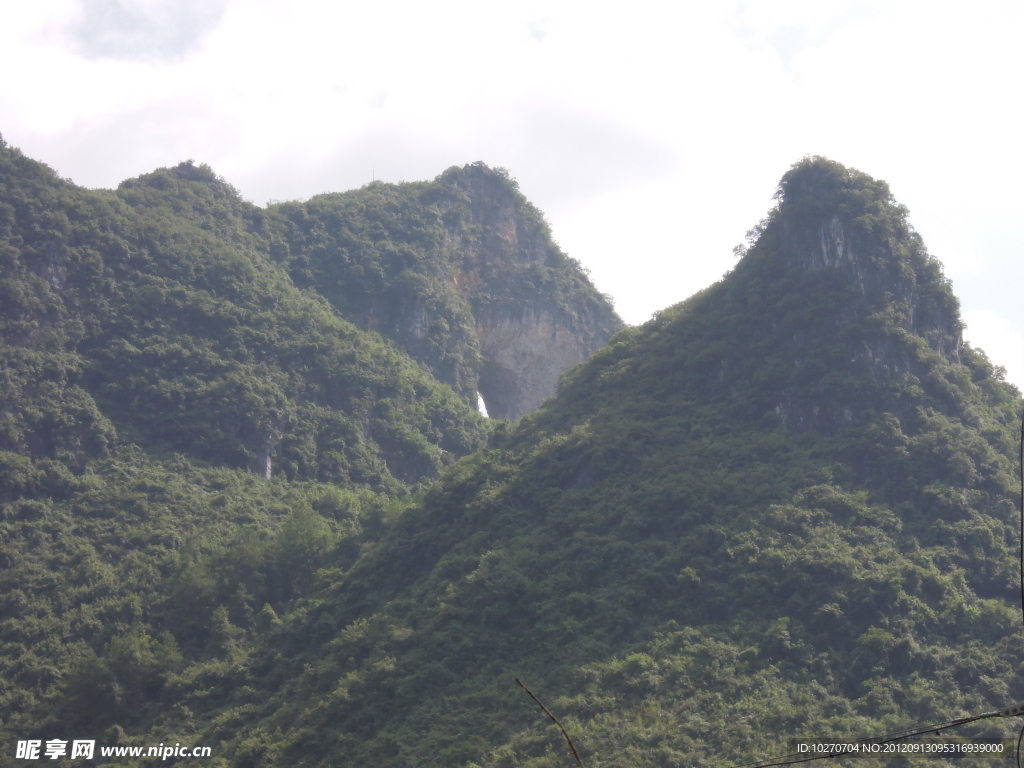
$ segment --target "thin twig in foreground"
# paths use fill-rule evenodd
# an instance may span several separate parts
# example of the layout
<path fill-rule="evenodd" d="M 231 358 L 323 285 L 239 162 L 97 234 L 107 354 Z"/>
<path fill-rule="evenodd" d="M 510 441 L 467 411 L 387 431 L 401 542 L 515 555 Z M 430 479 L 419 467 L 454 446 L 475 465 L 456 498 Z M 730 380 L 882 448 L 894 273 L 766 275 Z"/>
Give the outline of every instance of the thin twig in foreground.
<path fill-rule="evenodd" d="M 531 690 L 516 677 L 515 682 L 526 691 L 526 692 L 538 705 L 544 712 L 556 725 L 561 731 L 564 736 L 573 755 L 580 768 L 585 768 L 584 764 L 567 731 L 552 713 L 538 698 Z"/>

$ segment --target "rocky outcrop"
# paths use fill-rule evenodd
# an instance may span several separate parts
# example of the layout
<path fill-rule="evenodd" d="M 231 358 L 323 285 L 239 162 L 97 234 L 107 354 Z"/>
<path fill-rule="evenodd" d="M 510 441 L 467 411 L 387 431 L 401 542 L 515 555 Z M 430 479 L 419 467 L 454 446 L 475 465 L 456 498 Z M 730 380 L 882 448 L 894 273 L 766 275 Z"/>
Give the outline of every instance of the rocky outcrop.
<path fill-rule="evenodd" d="M 454 388 L 466 402 L 475 404 L 480 393 L 490 416 L 516 420 L 554 394 L 560 375 L 602 346 L 622 325 L 609 300 L 594 288 L 580 264 L 560 251 L 541 212 L 529 203 L 506 172 L 478 163 L 449 169 L 431 183 L 390 185 L 378 182 L 345 194 L 320 196 L 302 204 L 283 204 L 270 212 L 283 225 L 284 237 L 278 249 L 296 282 L 325 296 L 346 319 L 387 336 L 437 377 Z"/>
<path fill-rule="evenodd" d="M 823 158 L 807 158 L 793 166 L 780 183 L 775 210 L 754 230 L 748 259 L 737 269 L 756 274 L 757 293 L 773 289 L 787 295 L 785 306 L 804 318 L 797 326 L 780 315 L 771 322 L 772 345 L 780 351 L 773 362 L 788 377 L 771 406 L 788 431 L 834 433 L 881 400 L 888 411 L 905 420 L 912 416 L 905 386 L 927 387 L 938 360 L 944 365 L 959 365 L 963 351 L 962 330 L 958 304 L 938 262 L 929 255 L 920 237 L 908 223 L 906 209 L 894 201 L 886 183 Z M 929 394 L 949 408 L 957 398 L 951 389 L 939 385 Z M 811 364 L 813 349 L 830 349 L 828 364 Z"/>
<path fill-rule="evenodd" d="M 596 291 L 578 263 L 561 252 L 552 239 L 550 230 L 541 213 L 526 200 L 508 174 L 479 163 L 449 170 L 438 179 L 454 184 L 466 196 L 452 196 L 453 201 L 468 198 L 468 215 L 448 230 L 450 239 L 462 247 L 462 264 L 454 282 L 471 305 L 483 360 L 479 378 L 479 391 L 491 417 L 515 420 L 537 408 L 545 400 L 554 395 L 560 375 L 586 359 L 623 326 L 607 298 Z"/>
<path fill-rule="evenodd" d="M 808 270 L 835 269 L 848 276 L 866 300 L 866 308 L 874 312 L 893 311 L 900 316 L 900 325 L 908 332 L 922 336 L 951 362 L 959 362 L 963 341 L 959 305 L 938 262 L 929 256 L 919 235 L 906 222 L 907 209 L 894 201 L 886 183 L 822 158 L 808 158 L 794 166 L 779 183 L 779 206 L 763 231 L 777 228 L 783 250 L 797 266 Z"/>
<path fill-rule="evenodd" d="M 476 328 L 484 359 L 480 377 L 480 392 L 490 417 L 514 420 L 536 409 L 545 400 L 553 395 L 559 378 L 563 372 L 585 360 L 591 352 L 574 333 L 549 312 L 526 311 L 521 316 L 496 318 L 478 317 Z"/>

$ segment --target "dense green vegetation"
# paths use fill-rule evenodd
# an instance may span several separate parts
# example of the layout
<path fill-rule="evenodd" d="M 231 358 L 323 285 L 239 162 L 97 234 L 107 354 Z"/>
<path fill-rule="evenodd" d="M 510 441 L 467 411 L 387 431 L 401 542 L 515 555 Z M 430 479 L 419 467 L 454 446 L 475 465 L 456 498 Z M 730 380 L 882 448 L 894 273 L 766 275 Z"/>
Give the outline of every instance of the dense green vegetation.
<path fill-rule="evenodd" d="M 321 564 L 355 558 L 361 543 L 377 535 L 405 498 L 449 463 L 483 444 L 488 428 L 476 409 L 379 335 L 358 330 L 314 292 L 299 290 L 270 256 L 267 218 L 206 169 L 187 164 L 124 183 L 116 193 L 83 191 L 0 143 L 0 500 L 3 606 L 0 610 L 0 711 L 5 735 L 49 733 L 48 727 L 91 726 L 97 717 L 131 728 L 163 688 L 169 674 L 222 654 L 306 590 Z"/>
<path fill-rule="evenodd" d="M 511 681 L 524 676 L 570 722 L 592 765 L 724 765 L 762 754 L 793 734 L 850 735 L 989 709 L 1011 702 L 1024 683 L 1015 568 L 1014 445 L 1019 395 L 981 353 L 960 344 L 957 305 L 946 281 L 883 184 L 821 159 L 798 164 L 783 181 L 779 201 L 735 270 L 722 282 L 637 329 L 626 330 L 565 380 L 558 398 L 483 451 L 458 463 L 350 569 L 333 575 L 235 670 L 245 683 L 208 712 L 207 738 L 225 744 L 241 764 L 321 764 L 338 758 L 371 765 L 565 765 L 560 737 Z M 831 223 L 835 215 L 859 260 L 847 267 L 817 265 L 802 233 Z M 999 721 L 985 732 L 1006 736 L 1011 726 Z M 820 210 L 806 210 L 799 185 Z"/>
<path fill-rule="evenodd" d="M 792 735 L 851 736 L 1006 706 L 1024 691 L 1024 647 L 1016 579 L 1016 452 L 1021 396 L 981 352 L 962 343 L 957 299 L 884 183 L 817 157 L 797 163 L 780 183 L 778 200 L 727 278 L 638 328 L 627 329 L 563 379 L 557 397 L 516 425 L 486 429 L 465 402 L 475 375 L 471 319 L 491 294 L 446 289 L 452 263 L 464 277 L 475 247 L 453 246 L 440 201 L 477 182 L 457 168 L 432 185 L 384 186 L 258 211 L 204 169 L 186 165 L 126 183 L 116 194 L 78 191 L 6 147 L 0 155 L 5 304 L 5 402 L 0 469 L 4 590 L 0 624 L 3 733 L 7 740 L 66 733 L 130 744 L 209 744 L 221 765 L 567 766 L 562 737 L 512 681 L 519 675 L 562 717 L 590 766 L 731 765 L 773 752 Z M 492 301 L 512 306 L 531 289 L 554 307 L 576 279 L 523 262 Z M 443 323 L 419 337 L 383 321 L 375 336 L 340 319 L 350 316 L 367 329 L 377 294 Z M 275 446 L 272 478 L 263 477 L 260 450 L 268 435 Z M 989 720 L 972 733 L 1009 737 L 1013 723 Z M 450 368 L 430 363 L 444 343 Z M 480 242 L 497 236 L 475 219 Z"/>
<path fill-rule="evenodd" d="M 485 444 L 491 426 L 476 410 L 476 373 L 456 392 L 386 333 L 351 323 L 358 318 L 310 283 L 293 283 L 287 261 L 313 258 L 289 240 L 291 225 L 279 212 L 256 209 L 208 168 L 187 163 L 124 182 L 115 192 L 79 189 L 0 141 L 0 698 L 0 729 L 6 741 L 72 732 L 116 742 L 166 719 L 166 697 L 228 669 L 262 633 L 272 632 L 323 575 L 349 566 L 445 466 Z M 398 298 L 423 302 L 451 276 L 442 271 L 434 282 L 419 281 Z M 434 269 L 421 237 L 404 245 L 425 272 Z M 363 299 L 388 306 L 387 286 L 362 285 Z M 581 296 L 600 299 L 572 261 L 562 268 L 580 276 Z M 417 212 L 405 211 L 389 224 L 414 231 Z M 454 331 L 431 338 L 455 350 L 465 343 Z M 370 199 L 393 188 L 377 185 L 363 193 Z"/>
<path fill-rule="evenodd" d="M 157 450 L 182 452 L 217 464 L 266 472 L 267 464 L 291 478 L 363 484 L 390 491 L 405 489 L 479 445 L 485 430 L 475 410 L 389 345 L 341 320 L 318 295 L 299 290 L 261 248 L 262 215 L 206 169 L 185 165 L 127 182 L 113 195 L 76 189 L 10 148 L 3 155 L 1 236 L 4 250 L 4 332 L 10 426 L 3 447 L 44 459 L 73 453 L 80 465 L 87 455 L 103 456 L 114 426 L 127 440 Z"/>

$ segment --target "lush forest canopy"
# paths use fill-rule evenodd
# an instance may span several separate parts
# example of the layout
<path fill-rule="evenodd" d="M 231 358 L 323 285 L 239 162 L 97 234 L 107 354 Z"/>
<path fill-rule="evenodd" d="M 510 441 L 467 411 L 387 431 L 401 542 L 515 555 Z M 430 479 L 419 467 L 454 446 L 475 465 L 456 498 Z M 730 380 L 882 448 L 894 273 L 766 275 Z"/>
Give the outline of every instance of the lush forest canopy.
<path fill-rule="evenodd" d="M 2 320 L 0 711 L 6 743 L 61 733 L 123 744 L 209 744 L 222 765 L 567 766 L 561 734 L 512 681 L 518 675 L 558 712 L 590 766 L 728 765 L 756 759 L 797 735 L 851 736 L 1007 706 L 1024 690 L 1024 649 L 1017 582 L 1016 453 L 1021 397 L 983 353 L 962 342 L 957 298 L 884 183 L 820 157 L 801 160 L 781 179 L 776 206 L 754 230 L 735 268 L 721 282 L 611 341 L 562 378 L 556 397 L 516 424 L 485 422 L 472 407 L 483 363 L 473 324 L 494 307 L 510 316 L 543 305 L 584 338 L 599 339 L 618 322 L 574 262 L 550 249 L 544 220 L 518 196 L 525 235 L 509 240 L 487 190 L 510 189 L 507 177 L 472 166 L 448 171 L 431 184 L 385 185 L 257 210 L 207 169 L 187 164 L 124 183 L 115 193 L 80 190 L 7 146 L 0 148 L 0 253 Z M 989 720 L 971 733 L 1007 738 L 1013 723 Z"/>
<path fill-rule="evenodd" d="M 324 568 L 345 568 L 446 466 L 485 444 L 493 425 L 477 413 L 477 384 L 482 364 L 469 299 L 452 286 L 453 264 L 470 257 L 435 221 L 461 212 L 438 192 L 454 173 L 485 178 L 523 209 L 535 251 L 504 272 L 484 246 L 469 250 L 478 267 L 514 284 L 516 269 L 541 271 L 558 290 L 534 295 L 598 341 L 620 325 L 606 299 L 595 291 L 577 264 L 557 250 L 539 213 L 523 199 L 510 178 L 479 165 L 453 171 L 433 185 L 373 186 L 337 198 L 352 209 L 334 213 L 330 223 L 308 224 L 332 205 L 283 204 L 264 211 L 246 202 L 210 169 L 187 163 L 124 182 L 115 192 L 80 189 L 0 141 L 0 553 L 3 609 L 0 630 L 0 719 L 11 738 L 71 728 L 136 730 L 160 705 L 171 674 L 192 674 L 281 620 Z M 330 264 L 321 246 L 339 231 L 352 231 L 346 268 L 379 278 L 351 293 L 385 312 L 420 302 L 418 318 L 432 328 L 423 345 L 399 323 L 376 325 L 348 304 L 328 276 L 303 272 L 299 265 Z M 525 300 L 492 285 L 495 300 Z M 588 312 L 600 315 L 608 328 L 587 326 Z"/>

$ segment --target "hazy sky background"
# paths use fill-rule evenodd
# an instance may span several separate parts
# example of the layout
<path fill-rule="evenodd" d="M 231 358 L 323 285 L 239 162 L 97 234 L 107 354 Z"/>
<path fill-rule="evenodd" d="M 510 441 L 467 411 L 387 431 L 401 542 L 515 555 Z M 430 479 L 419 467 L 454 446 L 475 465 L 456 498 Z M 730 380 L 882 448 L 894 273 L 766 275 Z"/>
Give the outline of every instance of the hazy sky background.
<path fill-rule="evenodd" d="M 0 0 L 0 133 L 12 144 L 85 187 L 114 187 L 123 179 L 189 158 L 209 164 L 256 204 L 358 187 L 375 178 L 396 181 L 432 178 L 451 165 L 479 160 L 509 169 L 529 199 L 545 212 L 561 247 L 585 265 L 628 323 L 637 323 L 721 277 L 734 263 L 732 249 L 770 208 L 777 180 L 804 154 L 822 154 L 887 181 L 955 285 L 971 339 L 1024 386 L 1024 313 L 1017 295 L 1024 280 L 1020 231 L 1024 198 L 1021 115 L 1024 4 L 782 0 L 609 4 L 521 0 L 514 2 L 343 2 L 231 0 Z"/>

